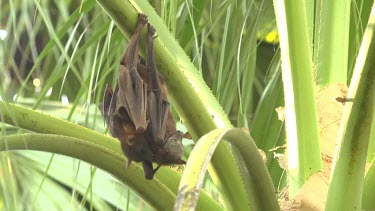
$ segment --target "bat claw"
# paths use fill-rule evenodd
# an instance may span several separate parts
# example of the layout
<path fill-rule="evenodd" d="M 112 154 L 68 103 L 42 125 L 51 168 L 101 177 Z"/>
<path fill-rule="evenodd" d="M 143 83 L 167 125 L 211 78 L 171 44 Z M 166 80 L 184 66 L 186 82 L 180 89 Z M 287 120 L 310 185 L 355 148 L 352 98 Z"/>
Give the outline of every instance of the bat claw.
<path fill-rule="evenodd" d="M 146 15 L 143 13 L 139 13 L 138 16 L 138 22 L 144 23 L 144 24 L 148 22 L 148 20 L 147 15 Z"/>
<path fill-rule="evenodd" d="M 139 13 L 138 16 L 138 20 L 136 28 L 132 37 L 129 41 L 129 44 L 123 55 L 121 60 L 120 63 L 129 69 L 130 69 L 137 66 L 138 58 L 138 44 L 142 29 L 144 26 L 148 21 L 147 17 L 144 13 Z"/>
<path fill-rule="evenodd" d="M 148 24 L 148 36 L 152 37 L 152 39 L 155 39 L 159 36 L 157 35 L 154 36 L 154 35 L 156 31 L 155 27 L 153 26 L 149 23 Z"/>
<path fill-rule="evenodd" d="M 149 22 L 148 25 L 148 36 L 152 36 L 151 37 L 155 34 L 156 30 Z"/>

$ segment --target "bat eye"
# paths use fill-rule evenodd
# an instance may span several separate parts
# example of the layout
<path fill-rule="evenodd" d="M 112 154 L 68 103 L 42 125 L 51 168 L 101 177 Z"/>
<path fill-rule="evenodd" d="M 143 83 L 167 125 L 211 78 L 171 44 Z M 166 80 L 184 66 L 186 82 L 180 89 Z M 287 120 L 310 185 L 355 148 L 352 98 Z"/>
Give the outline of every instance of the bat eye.
<path fill-rule="evenodd" d="M 177 142 L 182 140 L 177 137 L 173 136 L 169 138 L 168 141 L 168 142 L 172 143 L 170 142 Z"/>

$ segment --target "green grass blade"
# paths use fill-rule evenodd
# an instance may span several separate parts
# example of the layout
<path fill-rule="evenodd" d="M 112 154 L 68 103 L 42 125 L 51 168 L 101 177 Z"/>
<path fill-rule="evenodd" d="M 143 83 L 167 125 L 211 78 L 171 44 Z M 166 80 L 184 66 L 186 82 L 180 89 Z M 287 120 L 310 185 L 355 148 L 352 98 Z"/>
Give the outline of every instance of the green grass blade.
<path fill-rule="evenodd" d="M 289 194 L 290 198 L 294 197 L 310 175 L 318 171 L 322 168 L 317 119 L 313 77 L 311 53 L 309 46 L 308 32 L 306 22 L 305 5 L 305 1 L 290 1 L 274 0 L 278 28 L 280 37 L 280 41 L 282 64 L 282 70 L 285 101 L 286 131 L 287 135 L 289 186 Z"/>
<path fill-rule="evenodd" d="M 213 88 L 212 88 L 216 96 L 219 98 L 221 93 L 219 90 L 219 89 L 221 86 L 222 81 L 224 81 L 223 73 L 224 71 L 224 65 L 225 57 L 228 57 L 228 53 L 226 51 L 227 38 L 228 34 L 230 17 L 231 10 L 231 6 L 229 6 L 226 10 L 226 12 L 223 35 L 222 40 L 222 44 L 220 48 L 220 55 L 218 67 L 216 75 L 216 79 L 214 81 Z"/>
<path fill-rule="evenodd" d="M 192 2 L 191 0 L 192 7 L 191 12 L 192 16 L 191 18 L 187 17 L 183 26 L 182 27 L 181 32 L 179 32 L 180 36 L 179 41 L 180 45 L 185 49 L 190 49 L 190 45 L 191 45 L 194 39 L 193 32 L 194 28 L 197 28 L 200 19 L 201 19 L 207 0 L 193 0 Z M 189 7 L 189 4 L 184 6 Z"/>
<path fill-rule="evenodd" d="M 280 65 L 281 65 L 280 56 L 276 56 L 276 63 L 274 68 L 278 69 L 273 76 L 267 85 L 261 97 L 254 116 L 251 129 L 251 135 L 254 139 L 258 147 L 264 151 L 266 155 L 266 165 L 270 173 L 274 185 L 278 188 L 281 177 L 284 171 L 280 166 L 277 159 L 274 155 L 275 152 L 281 154 L 284 150 L 282 146 L 285 145 L 285 130 L 284 123 L 279 118 L 275 109 L 284 106 L 284 100 L 283 89 Z"/>
<path fill-rule="evenodd" d="M 0 156 L 0 160 L 1 166 L 0 171 L 2 175 L 0 179 L 0 185 L 1 195 L 3 203 L 2 208 L 5 208 L 11 210 L 17 210 L 18 205 L 17 201 L 21 198 L 21 194 L 17 187 L 17 180 L 16 182 L 17 177 L 16 177 L 11 165 L 10 166 L 10 161 L 12 156 L 8 153 L 2 153 Z"/>
<path fill-rule="evenodd" d="M 64 58 L 68 63 L 71 59 L 70 56 L 69 56 L 64 48 L 64 47 L 60 40 L 58 35 L 53 26 L 53 24 L 50 16 L 49 15 L 48 10 L 43 9 L 43 8 L 40 2 L 38 1 L 34 1 L 36 6 L 38 10 L 38 14 L 40 14 L 45 24 L 49 34 L 50 34 L 51 39 L 53 39 L 55 43 L 58 47 L 60 52 L 62 55 L 61 59 L 58 65 L 59 67 L 61 64 Z M 18 93 L 20 96 L 28 80 L 31 76 L 31 74 L 29 74 L 27 78 L 23 83 L 23 85 L 21 89 L 20 89 Z M 33 66 L 36 67 L 38 66 Z"/>
<path fill-rule="evenodd" d="M 374 67 L 375 63 L 374 56 L 375 58 L 375 6 L 373 6 L 368 24 L 358 56 L 347 98 L 354 99 L 352 103 L 346 103 L 337 143 L 339 148 L 335 155 L 333 163 L 333 171 L 329 187 L 326 210 L 342 210 L 346 209 L 353 210 L 361 208 L 361 199 L 363 187 L 366 158 L 371 131 L 372 122 L 374 118 L 375 104 L 375 71 Z"/>
<path fill-rule="evenodd" d="M 75 54 L 75 55 L 68 63 L 72 64 L 73 63 L 81 59 L 81 57 L 89 47 L 90 47 L 96 43 L 98 39 L 105 35 L 108 30 L 108 26 L 104 25 L 103 26 L 97 29 L 96 33 L 87 40 Z M 44 97 L 50 88 L 51 87 L 57 83 L 64 75 L 67 67 L 69 67 L 67 63 L 60 68 L 55 71 L 53 75 L 51 75 L 39 95 L 34 106 L 34 108 L 36 108 L 41 104 Z M 86 89 L 87 91 L 87 86 L 80 86 L 80 89 Z"/>

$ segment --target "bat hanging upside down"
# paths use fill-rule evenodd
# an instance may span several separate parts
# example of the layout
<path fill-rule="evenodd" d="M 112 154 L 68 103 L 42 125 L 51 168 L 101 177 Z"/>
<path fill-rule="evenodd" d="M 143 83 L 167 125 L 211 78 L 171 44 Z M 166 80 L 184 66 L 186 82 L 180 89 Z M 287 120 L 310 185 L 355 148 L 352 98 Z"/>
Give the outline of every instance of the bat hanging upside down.
<path fill-rule="evenodd" d="M 138 22 L 135 31 L 121 60 L 118 82 L 114 90 L 107 84 L 102 103 L 100 103 L 99 108 L 112 135 L 120 140 L 122 149 L 128 160 L 128 167 L 133 161 L 142 163 L 146 179 L 153 179 L 154 175 L 161 165 L 180 164 L 186 163 L 181 158 L 184 151 L 182 143 L 182 133 L 176 130 L 176 125 L 169 107 L 169 103 L 167 100 L 167 91 L 165 87 L 163 76 L 158 73 L 156 66 L 153 50 L 153 43 L 155 28 L 148 23 L 147 17 L 143 14 L 138 14 Z M 146 65 L 140 62 L 138 51 L 138 44 L 143 26 L 148 25 L 146 52 Z M 157 168 L 153 169 L 152 161 L 158 164 Z"/>

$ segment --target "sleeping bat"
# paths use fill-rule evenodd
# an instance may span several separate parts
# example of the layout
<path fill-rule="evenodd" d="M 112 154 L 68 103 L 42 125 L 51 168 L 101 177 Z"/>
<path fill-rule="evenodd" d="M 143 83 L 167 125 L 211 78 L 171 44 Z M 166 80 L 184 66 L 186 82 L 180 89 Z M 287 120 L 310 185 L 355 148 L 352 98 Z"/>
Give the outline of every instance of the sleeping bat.
<path fill-rule="evenodd" d="M 143 14 L 138 14 L 138 22 L 135 31 L 121 59 L 117 84 L 114 91 L 107 83 L 103 99 L 103 102 L 99 104 L 99 108 L 110 132 L 112 136 L 120 140 L 122 151 L 128 159 L 127 167 L 133 161 L 142 163 L 146 179 L 153 179 L 154 175 L 161 165 L 180 164 L 186 163 L 180 159 L 184 153 L 182 142 L 182 133 L 176 130 L 176 126 L 170 109 L 170 105 L 167 99 L 167 91 L 165 85 L 163 76 L 157 71 L 153 49 L 153 40 L 156 29 L 148 23 L 147 17 Z M 146 64 L 140 62 L 138 51 L 138 45 L 142 29 L 147 24 L 148 26 L 146 52 Z M 152 161 L 158 164 L 157 168 L 153 169 Z"/>

